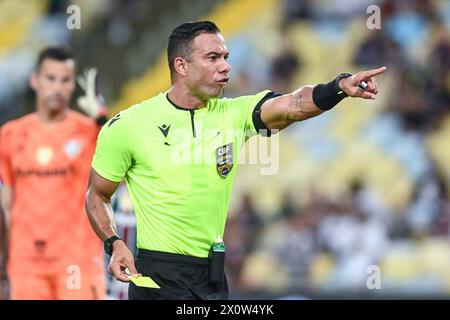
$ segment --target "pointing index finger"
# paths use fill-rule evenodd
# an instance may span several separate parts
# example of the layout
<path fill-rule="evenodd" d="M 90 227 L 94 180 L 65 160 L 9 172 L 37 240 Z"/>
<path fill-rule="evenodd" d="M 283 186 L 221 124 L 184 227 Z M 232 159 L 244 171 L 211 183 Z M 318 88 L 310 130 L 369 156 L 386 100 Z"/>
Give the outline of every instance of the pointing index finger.
<path fill-rule="evenodd" d="M 383 73 L 388 69 L 384 66 L 379 68 L 366 71 L 362 73 L 362 77 L 365 78 L 370 78 Z"/>

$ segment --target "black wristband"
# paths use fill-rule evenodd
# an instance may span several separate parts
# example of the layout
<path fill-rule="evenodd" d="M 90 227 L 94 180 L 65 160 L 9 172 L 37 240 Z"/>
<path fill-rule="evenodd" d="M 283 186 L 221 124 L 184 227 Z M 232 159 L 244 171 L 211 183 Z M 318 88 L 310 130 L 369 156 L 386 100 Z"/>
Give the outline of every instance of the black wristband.
<path fill-rule="evenodd" d="M 323 110 L 329 110 L 336 105 L 348 95 L 340 89 L 339 85 L 339 81 L 344 78 L 352 76 L 351 74 L 347 73 L 342 73 L 337 76 L 334 80 L 326 84 L 319 84 L 314 87 L 312 96 L 313 100 L 317 107 Z"/>

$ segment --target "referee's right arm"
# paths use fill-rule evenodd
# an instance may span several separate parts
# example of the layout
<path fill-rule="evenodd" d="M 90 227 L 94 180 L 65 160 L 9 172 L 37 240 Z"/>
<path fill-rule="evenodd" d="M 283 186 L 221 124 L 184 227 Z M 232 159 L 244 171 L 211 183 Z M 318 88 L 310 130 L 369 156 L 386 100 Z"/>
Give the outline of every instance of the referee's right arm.
<path fill-rule="evenodd" d="M 98 236 L 104 241 L 116 235 L 113 210 L 111 204 L 111 197 L 119 186 L 119 182 L 114 182 L 106 179 L 99 175 L 92 169 L 90 173 L 88 190 L 86 196 L 86 210 L 91 224 Z M 128 275 L 125 270 L 128 269 L 131 276 L 139 274 L 135 268 L 133 255 L 129 249 L 123 241 L 119 240 L 113 242 L 113 249 L 108 270 L 117 280 L 124 282 L 130 282 Z"/>
<path fill-rule="evenodd" d="M 302 121 L 316 116 L 332 108 L 340 102 L 345 96 L 367 99 L 375 99 L 378 93 L 378 88 L 376 82 L 375 76 L 382 74 L 388 69 L 385 66 L 379 68 L 366 71 L 361 71 L 354 75 L 348 74 L 342 74 L 328 84 L 321 84 L 314 86 L 304 86 L 288 94 L 278 96 L 272 99 L 268 99 L 262 104 L 260 114 L 261 120 L 266 128 L 282 130 L 294 122 Z M 361 86 L 363 81 L 366 86 Z"/>

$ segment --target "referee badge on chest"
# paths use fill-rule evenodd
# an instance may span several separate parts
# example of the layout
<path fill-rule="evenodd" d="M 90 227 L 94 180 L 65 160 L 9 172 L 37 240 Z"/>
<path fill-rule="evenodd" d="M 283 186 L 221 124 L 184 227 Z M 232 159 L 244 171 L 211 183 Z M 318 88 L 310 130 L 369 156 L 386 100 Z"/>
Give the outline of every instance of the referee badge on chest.
<path fill-rule="evenodd" d="M 230 172 L 233 166 L 233 147 L 232 142 L 228 144 L 224 145 L 217 148 L 215 153 L 216 157 L 216 161 L 217 171 L 219 175 L 223 178 L 226 178 Z"/>

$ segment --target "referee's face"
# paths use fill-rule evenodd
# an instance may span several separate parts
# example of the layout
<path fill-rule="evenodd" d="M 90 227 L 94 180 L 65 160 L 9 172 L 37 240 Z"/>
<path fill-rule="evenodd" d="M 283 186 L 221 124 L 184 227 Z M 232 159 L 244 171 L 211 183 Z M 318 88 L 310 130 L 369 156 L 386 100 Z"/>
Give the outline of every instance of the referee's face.
<path fill-rule="evenodd" d="M 186 64 L 186 82 L 188 87 L 193 94 L 204 100 L 222 95 L 224 87 L 228 84 L 229 78 L 230 66 L 227 60 L 229 54 L 223 36 L 219 34 L 202 33 L 193 40 L 192 47 L 192 52 Z"/>

